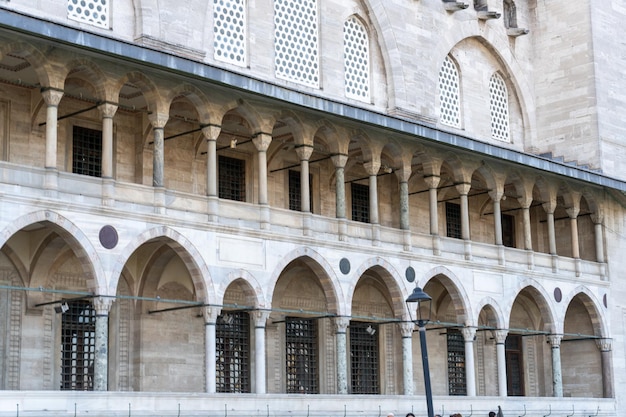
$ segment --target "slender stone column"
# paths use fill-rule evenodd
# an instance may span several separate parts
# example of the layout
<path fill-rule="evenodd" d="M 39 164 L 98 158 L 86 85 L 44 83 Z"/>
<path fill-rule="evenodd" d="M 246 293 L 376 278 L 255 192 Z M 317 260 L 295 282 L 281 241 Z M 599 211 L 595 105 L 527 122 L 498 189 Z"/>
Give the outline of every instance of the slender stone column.
<path fill-rule="evenodd" d="M 517 199 L 521 206 L 522 210 L 523 229 L 524 243 L 524 249 L 528 251 L 532 251 L 532 239 L 531 226 L 530 211 L 530 207 L 532 203 L 532 198 L 525 198 L 521 197 Z"/>
<path fill-rule="evenodd" d="M 413 366 L 413 360 L 412 339 L 415 328 L 415 324 L 412 322 L 403 322 L 398 324 L 401 332 L 402 342 L 402 353 L 403 377 L 404 395 L 414 395 Z"/>
<path fill-rule="evenodd" d="M 58 124 L 58 106 L 63 96 L 63 91 L 50 88 L 41 91 L 43 99 L 47 106 L 46 113 L 46 133 L 45 156 L 45 162 L 46 174 L 44 184 L 44 188 L 55 191 L 58 187 L 57 168 L 57 146 Z"/>
<path fill-rule="evenodd" d="M 216 392 L 216 322 L 220 312 L 218 308 L 212 307 L 207 307 L 204 309 L 205 327 L 205 388 L 207 393 L 212 394 Z"/>
<path fill-rule="evenodd" d="M 348 317 L 338 317 L 334 319 L 336 331 L 337 379 L 337 394 L 348 394 L 348 382 L 347 359 L 347 336 L 346 332 L 350 321 Z"/>
<path fill-rule="evenodd" d="M 506 361 L 505 343 L 508 331 L 504 330 L 494 330 L 494 336 L 496 343 L 496 356 L 497 360 L 498 382 L 498 390 L 499 396 L 503 397 L 507 397 L 507 384 Z"/>
<path fill-rule="evenodd" d="M 348 158 L 348 155 L 337 154 L 330 157 L 335 167 L 335 179 L 336 217 L 338 220 L 338 239 L 344 242 L 347 238 L 346 209 L 346 204 L 345 181 L 344 168 Z"/>
<path fill-rule="evenodd" d="M 309 145 L 303 145 L 296 148 L 296 152 L 300 160 L 301 168 L 300 176 L 301 178 L 301 211 L 305 213 L 311 212 L 310 192 L 309 181 L 309 160 L 311 155 L 313 151 L 313 147 Z"/>
<path fill-rule="evenodd" d="M 464 338 L 465 356 L 466 387 L 466 396 L 476 396 L 476 379 L 474 355 L 474 340 L 476 333 L 476 327 L 465 327 L 461 329 Z"/>
<path fill-rule="evenodd" d="M 405 230 L 410 230 L 410 214 L 409 212 L 410 208 L 409 203 L 408 182 L 405 180 L 399 182 L 399 189 L 400 219 L 400 229 Z"/>
<path fill-rule="evenodd" d="M 596 253 L 596 261 L 600 263 L 604 263 L 605 261 L 604 255 L 603 232 L 603 214 L 596 212 L 591 215 L 591 218 L 594 224 L 595 245 Z"/>
<path fill-rule="evenodd" d="M 113 118 L 118 108 L 117 105 L 107 102 L 98 107 L 100 111 L 102 119 L 102 178 L 113 178 Z"/>
<path fill-rule="evenodd" d="M 468 194 L 471 188 L 471 184 L 467 183 L 462 183 L 455 186 L 460 195 L 460 202 L 462 234 L 462 240 L 470 240 L 469 208 L 468 198 Z"/>
<path fill-rule="evenodd" d="M 430 176 L 428 177 L 424 177 L 424 182 L 428 185 L 429 189 L 429 203 L 430 225 L 430 234 L 435 236 L 439 234 L 438 231 L 438 203 L 437 188 L 440 181 L 440 176 Z"/>
<path fill-rule="evenodd" d="M 154 137 L 153 142 L 154 146 L 153 153 L 153 186 L 161 188 L 164 187 L 164 128 L 169 118 L 169 114 L 157 113 L 151 113 L 148 117 L 153 129 L 153 135 Z"/>
<path fill-rule="evenodd" d="M 598 339 L 596 341 L 597 345 L 601 352 L 602 373 L 603 393 L 603 398 L 614 398 L 613 379 L 613 373 L 611 353 L 612 349 L 612 343 L 610 339 Z"/>
<path fill-rule="evenodd" d="M 549 244 L 549 251 L 551 255 L 557 255 L 556 245 L 555 228 L 554 217 L 554 213 L 556 206 L 556 202 L 549 202 L 541 204 L 546 212 L 547 216 L 547 221 Z"/>
<path fill-rule="evenodd" d="M 576 259 L 580 259 L 580 254 L 578 232 L 577 217 L 579 213 L 579 207 L 572 207 L 565 210 L 570 218 L 570 224 L 572 251 L 572 257 Z"/>
<path fill-rule="evenodd" d="M 217 176 L 217 156 L 216 143 L 221 131 L 221 126 L 213 125 L 202 127 L 202 131 L 207 142 L 207 177 L 206 179 L 207 183 L 206 194 L 210 197 L 218 197 Z"/>
<path fill-rule="evenodd" d="M 495 244 L 500 246 L 503 245 L 502 231 L 501 212 L 501 201 L 503 194 L 501 191 L 490 191 L 489 195 L 492 200 L 493 206 Z"/>
<path fill-rule="evenodd" d="M 378 173 L 380 169 L 380 160 L 376 160 L 372 161 L 363 163 L 363 167 L 369 176 L 369 197 L 370 219 L 370 224 L 379 224 L 378 205 L 377 178 Z"/>
<path fill-rule="evenodd" d="M 112 299 L 103 297 L 98 297 L 93 299 L 94 308 L 96 312 L 95 325 L 95 345 L 94 368 L 94 378 L 93 387 L 94 391 L 108 391 L 108 357 L 109 333 L 108 319 L 109 313 L 112 303 Z"/>
<path fill-rule="evenodd" d="M 553 397 L 563 397 L 562 371 L 561 367 L 561 363 L 560 344 L 562 339 L 562 335 L 558 335 L 549 335 L 548 340 L 551 346 L 552 366 L 553 388 Z"/>
<path fill-rule="evenodd" d="M 266 322 L 271 312 L 267 310 L 256 310 L 250 313 L 254 321 L 255 349 L 255 394 L 266 394 L 266 351 L 265 336 Z"/>
<path fill-rule="evenodd" d="M 267 170 L 267 155 L 266 153 L 272 140 L 271 134 L 265 133 L 258 133 L 252 140 L 258 152 L 258 183 L 259 193 L 258 204 L 263 205 L 268 205 Z"/>

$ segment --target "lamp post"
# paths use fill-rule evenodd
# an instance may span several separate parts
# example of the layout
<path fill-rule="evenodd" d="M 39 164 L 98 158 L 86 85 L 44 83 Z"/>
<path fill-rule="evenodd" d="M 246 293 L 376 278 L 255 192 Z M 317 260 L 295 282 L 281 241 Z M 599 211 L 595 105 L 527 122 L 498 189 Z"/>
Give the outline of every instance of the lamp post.
<path fill-rule="evenodd" d="M 430 321 L 432 298 L 419 287 L 415 287 L 411 295 L 405 300 L 411 320 L 418 326 L 419 331 L 425 389 L 428 417 L 434 417 L 434 413 L 432 399 L 432 394 L 426 339 L 426 332 L 425 325 Z M 416 311 L 416 318 L 413 319 L 412 311 Z"/>

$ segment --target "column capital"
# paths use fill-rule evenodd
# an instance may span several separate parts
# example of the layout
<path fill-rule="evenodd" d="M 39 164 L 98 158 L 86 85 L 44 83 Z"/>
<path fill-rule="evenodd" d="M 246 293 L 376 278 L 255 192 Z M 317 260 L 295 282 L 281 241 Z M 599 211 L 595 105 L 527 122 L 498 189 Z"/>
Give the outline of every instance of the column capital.
<path fill-rule="evenodd" d="M 546 336 L 548 342 L 552 347 L 553 348 L 560 348 L 560 346 L 563 336 L 562 334 L 551 334 Z"/>
<path fill-rule="evenodd" d="M 350 321 L 350 318 L 345 316 L 341 316 L 333 318 L 333 323 L 335 327 L 336 333 L 346 333 L 346 330 L 349 325 Z"/>
<path fill-rule="evenodd" d="M 105 102 L 103 103 L 98 105 L 98 109 L 100 112 L 102 118 L 113 118 L 118 108 L 119 107 L 115 104 L 109 102 Z"/>
<path fill-rule="evenodd" d="M 153 112 L 148 115 L 148 119 L 155 130 L 156 129 L 163 129 L 164 127 L 167 123 L 169 119 L 169 114 L 163 113 L 159 113 Z"/>
<path fill-rule="evenodd" d="M 542 207 L 543 207 L 546 213 L 550 214 L 554 214 L 555 208 L 556 210 L 556 198 L 554 198 L 549 201 L 542 203 Z"/>
<path fill-rule="evenodd" d="M 256 148 L 258 152 L 266 152 L 269 147 L 270 143 L 271 145 L 272 138 L 271 134 L 267 133 L 259 132 L 259 133 L 255 134 L 252 140 L 252 141 Z"/>
<path fill-rule="evenodd" d="M 206 306 L 203 310 L 204 319 L 206 324 L 215 324 L 220 313 L 221 308 L 210 306 Z"/>
<path fill-rule="evenodd" d="M 471 183 L 457 183 L 459 184 L 455 184 L 455 187 L 457 191 L 458 191 L 460 195 L 467 195 L 469 192 L 471 188 Z"/>
<path fill-rule="evenodd" d="M 250 314 L 253 320 L 255 328 L 264 328 L 266 327 L 266 323 L 270 315 L 270 311 L 268 310 L 257 310 L 250 312 Z"/>
<path fill-rule="evenodd" d="M 47 106 L 58 106 L 64 94 L 62 90 L 51 88 L 46 88 L 41 90 L 42 97 Z"/>
<path fill-rule="evenodd" d="M 308 161 L 312 154 L 314 149 L 312 145 L 309 145 L 306 144 L 302 145 L 296 145 L 295 149 L 296 153 L 301 161 Z"/>
<path fill-rule="evenodd" d="M 596 339 L 596 344 L 598 348 L 601 352 L 610 352 L 612 349 L 612 339 L 604 338 L 600 339 Z"/>
<path fill-rule="evenodd" d="M 475 327 L 468 326 L 460 329 L 463 336 L 465 342 L 473 342 L 476 335 L 477 328 Z"/>
<path fill-rule="evenodd" d="M 218 137 L 221 132 L 221 126 L 215 125 L 210 125 L 202 127 L 202 132 L 207 140 L 210 141 L 216 141 Z"/>
<path fill-rule="evenodd" d="M 377 160 L 373 160 L 366 162 L 363 163 L 363 166 L 366 172 L 369 176 L 373 176 L 377 175 L 380 169 L 381 165 L 380 159 L 378 158 Z"/>
<path fill-rule="evenodd" d="M 508 330 L 499 329 L 493 331 L 493 335 L 496 342 L 496 344 L 504 344 L 506 340 L 506 338 L 508 334 Z"/>
<path fill-rule="evenodd" d="M 590 215 L 592 222 L 596 225 L 602 225 L 604 218 L 604 214 L 602 213 L 603 212 L 599 210 L 595 212 Z"/>
<path fill-rule="evenodd" d="M 344 168 L 346 164 L 348 159 L 348 155 L 342 154 L 336 154 L 331 156 L 331 160 L 336 168 Z"/>
<path fill-rule="evenodd" d="M 104 316 L 108 315 L 113 302 L 113 299 L 109 297 L 97 297 L 93 299 L 93 306 L 96 311 L 96 315 L 100 316 Z"/>
<path fill-rule="evenodd" d="M 440 176 L 432 175 L 428 176 L 425 176 L 423 179 L 429 188 L 429 189 L 436 188 L 437 188 L 440 182 Z"/>
<path fill-rule="evenodd" d="M 573 206 L 575 207 L 570 207 L 566 209 L 566 212 L 570 218 L 571 219 L 576 219 L 580 211 L 580 207 L 578 206 Z"/>
<path fill-rule="evenodd" d="M 415 329 L 415 323 L 413 322 L 408 321 L 404 321 L 397 324 L 401 333 L 402 338 L 411 338 Z"/>
<path fill-rule="evenodd" d="M 489 197 L 494 201 L 498 201 L 497 202 L 501 201 L 504 195 L 504 191 L 502 190 L 490 190 L 488 193 Z"/>

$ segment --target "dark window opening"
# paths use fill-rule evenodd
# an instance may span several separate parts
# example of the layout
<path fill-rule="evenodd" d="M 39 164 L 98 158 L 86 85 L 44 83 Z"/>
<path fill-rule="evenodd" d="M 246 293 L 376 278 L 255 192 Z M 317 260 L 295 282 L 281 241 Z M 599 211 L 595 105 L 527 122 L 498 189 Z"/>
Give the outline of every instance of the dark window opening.
<path fill-rule="evenodd" d="M 506 339 L 505 346 L 505 356 L 507 376 L 507 395 L 512 396 L 525 396 L 523 372 L 523 360 L 522 337 L 521 335 L 509 334 Z"/>
<path fill-rule="evenodd" d="M 289 209 L 295 211 L 302 211 L 301 184 L 301 172 L 292 170 L 289 170 Z M 309 175 L 309 201 L 310 205 L 309 210 L 313 213 L 312 182 L 312 175 Z"/>
<path fill-rule="evenodd" d="M 515 235 L 515 217 L 507 214 L 501 214 L 502 234 L 502 241 L 504 246 L 509 247 L 516 248 Z"/>
<path fill-rule="evenodd" d="M 317 326 L 315 320 L 290 317 L 287 317 L 285 322 L 286 328 L 286 386 L 287 393 L 292 393 L 315 394 L 319 393 L 318 378 L 318 351 Z"/>
<path fill-rule="evenodd" d="M 219 180 L 219 198 L 240 201 L 246 201 L 245 182 L 245 161 L 240 159 L 232 158 L 224 156 L 219 156 L 218 160 Z"/>
<path fill-rule="evenodd" d="M 61 390 L 93 390 L 94 365 L 95 353 L 95 311 L 90 302 L 82 300 L 81 301 L 67 302 L 69 309 L 62 314 L 61 322 Z"/>
<path fill-rule="evenodd" d="M 461 239 L 462 235 L 461 212 L 460 205 L 455 203 L 446 202 L 445 206 L 446 212 L 446 229 L 447 237 Z"/>
<path fill-rule="evenodd" d="M 461 331 L 458 329 L 448 329 L 446 333 L 447 337 L 448 373 L 448 381 L 449 395 L 466 395 L 465 353 L 465 345 L 464 338 Z"/>
<path fill-rule="evenodd" d="M 90 129 L 78 126 L 73 126 L 73 136 L 72 173 L 97 177 L 101 177 L 102 153 L 102 132 L 98 130 Z"/>
<path fill-rule="evenodd" d="M 351 183 L 351 190 L 352 212 L 352 220 L 367 223 L 369 223 L 370 219 L 369 204 L 369 186 L 361 184 L 355 183 Z"/>
<path fill-rule="evenodd" d="M 350 353 L 351 389 L 353 394 L 379 394 L 379 357 L 378 326 L 369 323 L 359 322 L 350 322 L 349 334 L 350 344 Z"/>
<path fill-rule="evenodd" d="M 247 393 L 251 392 L 250 376 L 250 327 L 249 314 L 245 312 L 227 312 L 219 315 L 216 324 L 216 391 L 222 393 Z"/>

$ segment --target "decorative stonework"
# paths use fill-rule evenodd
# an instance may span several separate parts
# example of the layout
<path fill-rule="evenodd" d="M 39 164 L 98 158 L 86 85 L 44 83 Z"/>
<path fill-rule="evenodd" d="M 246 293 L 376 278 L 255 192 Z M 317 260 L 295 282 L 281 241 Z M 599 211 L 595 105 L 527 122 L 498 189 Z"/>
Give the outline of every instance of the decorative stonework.
<path fill-rule="evenodd" d="M 246 0 L 213 0 L 214 7 L 213 11 L 214 23 L 214 56 L 216 60 L 230 63 L 241 66 L 247 65 L 247 32 L 246 34 L 247 21 Z"/>
<path fill-rule="evenodd" d="M 439 90 L 440 112 L 440 123 L 459 128 L 461 127 L 460 106 L 460 83 L 458 70 L 456 66 L 449 56 L 445 57 L 439 73 Z"/>
<path fill-rule="evenodd" d="M 369 42 L 367 32 L 364 25 L 354 16 L 345 21 L 344 26 L 344 55 L 345 89 L 346 97 L 368 102 L 370 98 L 370 77 Z"/>
<path fill-rule="evenodd" d="M 504 81 L 499 74 L 495 73 L 491 77 L 489 85 L 490 106 L 491 124 L 491 128 L 492 138 L 505 141 L 510 141 L 509 122 L 509 113 L 508 92 Z"/>
<path fill-rule="evenodd" d="M 67 9 L 69 19 L 108 29 L 109 27 L 109 4 L 108 0 L 68 0 Z"/>

